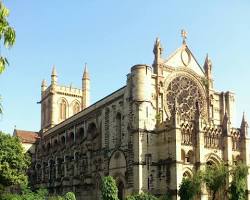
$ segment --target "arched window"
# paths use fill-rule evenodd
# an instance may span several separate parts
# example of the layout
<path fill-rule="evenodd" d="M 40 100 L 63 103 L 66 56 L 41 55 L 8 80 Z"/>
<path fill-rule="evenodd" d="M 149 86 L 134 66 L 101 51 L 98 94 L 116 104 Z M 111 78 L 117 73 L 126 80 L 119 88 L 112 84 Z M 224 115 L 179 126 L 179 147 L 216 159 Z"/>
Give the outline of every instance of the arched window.
<path fill-rule="evenodd" d="M 72 131 L 69 135 L 69 139 L 71 143 L 74 143 L 74 133 Z"/>
<path fill-rule="evenodd" d="M 121 142 L 121 114 L 119 113 L 117 113 L 116 118 L 116 145 L 119 146 L 120 146 Z"/>
<path fill-rule="evenodd" d="M 73 114 L 75 114 L 79 112 L 80 110 L 80 104 L 77 102 L 76 101 L 73 105 Z"/>
<path fill-rule="evenodd" d="M 186 156 L 186 162 L 189 163 L 193 163 L 193 157 L 194 159 L 193 155 L 194 157 L 193 152 L 191 149 L 190 152 L 189 150 Z"/>
<path fill-rule="evenodd" d="M 66 118 L 67 104 L 67 103 L 63 98 L 60 103 L 60 118 L 61 120 L 65 120 Z"/>
<path fill-rule="evenodd" d="M 82 126 L 78 131 L 78 136 L 81 141 L 85 136 L 84 128 Z"/>
<path fill-rule="evenodd" d="M 61 139 L 61 144 L 64 145 L 66 144 L 66 140 L 65 136 L 62 136 Z"/>

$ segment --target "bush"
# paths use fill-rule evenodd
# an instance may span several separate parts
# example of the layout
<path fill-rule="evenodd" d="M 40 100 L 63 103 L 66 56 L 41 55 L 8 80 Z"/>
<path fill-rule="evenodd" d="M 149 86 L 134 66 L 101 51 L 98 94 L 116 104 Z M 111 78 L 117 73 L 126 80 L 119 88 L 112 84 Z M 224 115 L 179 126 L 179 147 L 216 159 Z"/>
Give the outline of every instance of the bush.
<path fill-rule="evenodd" d="M 159 200 L 172 200 L 172 198 L 170 194 L 168 193 L 166 193 L 166 194 L 160 197 Z"/>
<path fill-rule="evenodd" d="M 67 192 L 65 195 L 64 199 L 67 200 L 76 200 L 75 194 L 72 192 Z"/>
<path fill-rule="evenodd" d="M 145 193 L 141 193 L 139 194 L 133 195 L 126 197 L 126 200 L 158 200 L 158 198 L 150 194 Z"/>
<path fill-rule="evenodd" d="M 35 192 L 32 191 L 28 188 L 22 188 L 21 194 L 19 194 L 5 193 L 1 195 L 1 200 L 45 200 L 48 194 L 48 191 L 45 189 L 40 189 Z"/>
<path fill-rule="evenodd" d="M 118 191 L 115 181 L 112 176 L 106 176 L 108 177 L 103 177 L 102 180 L 101 189 L 102 199 L 105 200 L 118 200 Z"/>
<path fill-rule="evenodd" d="M 50 200 L 64 200 L 64 198 L 60 196 L 51 196 L 47 199 Z"/>

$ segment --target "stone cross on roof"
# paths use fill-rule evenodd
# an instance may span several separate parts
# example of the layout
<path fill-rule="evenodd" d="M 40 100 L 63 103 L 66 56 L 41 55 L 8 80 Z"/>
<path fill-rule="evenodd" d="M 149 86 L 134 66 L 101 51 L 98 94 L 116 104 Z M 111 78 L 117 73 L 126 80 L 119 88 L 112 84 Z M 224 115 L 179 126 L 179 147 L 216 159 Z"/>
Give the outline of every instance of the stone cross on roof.
<path fill-rule="evenodd" d="M 183 44 L 186 44 L 187 33 L 183 28 L 181 31 L 181 35 L 183 39 Z"/>

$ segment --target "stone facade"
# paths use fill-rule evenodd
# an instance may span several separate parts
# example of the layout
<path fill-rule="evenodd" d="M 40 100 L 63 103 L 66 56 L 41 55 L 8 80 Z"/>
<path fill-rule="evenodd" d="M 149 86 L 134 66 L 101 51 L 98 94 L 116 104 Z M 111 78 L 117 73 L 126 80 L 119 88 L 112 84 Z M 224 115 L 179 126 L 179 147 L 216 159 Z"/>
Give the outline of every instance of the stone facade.
<path fill-rule="evenodd" d="M 89 88 L 90 79 L 85 69 L 82 90 L 69 87 L 58 86 L 55 69 L 53 70 L 51 84 L 48 88 L 44 81 L 42 85 L 42 98 L 41 102 L 42 118 L 40 136 L 41 138 L 37 145 L 32 178 L 34 185 L 47 187 L 53 193 L 64 193 L 68 191 L 74 191 L 79 199 L 93 200 L 100 199 L 100 181 L 102 176 L 110 175 L 114 177 L 117 182 L 120 200 L 130 193 L 148 192 L 158 195 L 165 194 L 168 190 L 172 195 L 174 199 L 178 199 L 177 192 L 183 176 L 192 176 L 193 172 L 199 168 L 203 168 L 206 163 L 217 164 L 223 161 L 229 164 L 236 163 L 241 160 L 249 166 L 249 142 L 247 130 L 248 126 L 243 115 L 242 123 L 240 128 L 234 128 L 231 123 L 234 115 L 234 94 L 230 92 L 219 92 L 214 89 L 211 60 L 206 56 L 203 68 L 199 65 L 186 43 L 184 36 L 183 43 L 175 52 L 166 59 L 162 57 L 163 49 L 158 38 L 155 43 L 153 51 L 155 57 L 152 66 L 141 64 L 133 66 L 127 77 L 126 85 L 92 105 L 89 105 Z M 208 192 L 203 187 L 200 199 L 208 199 Z M 75 109 L 74 105 L 81 105 L 81 109 Z M 250 180 L 248 176 L 248 192 L 250 187 Z"/>

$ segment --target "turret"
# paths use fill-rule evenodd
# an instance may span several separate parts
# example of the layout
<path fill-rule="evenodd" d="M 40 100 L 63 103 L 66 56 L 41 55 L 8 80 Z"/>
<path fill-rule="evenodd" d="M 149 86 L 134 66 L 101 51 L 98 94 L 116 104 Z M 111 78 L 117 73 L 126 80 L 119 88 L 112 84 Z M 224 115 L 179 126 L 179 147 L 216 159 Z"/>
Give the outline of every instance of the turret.
<path fill-rule="evenodd" d="M 85 67 L 82 79 L 82 109 L 84 109 L 90 105 L 90 79 L 89 74 L 87 68 L 87 64 L 85 64 Z"/>
<path fill-rule="evenodd" d="M 47 84 L 45 79 L 44 78 L 41 85 L 41 89 L 42 93 L 47 89 Z"/>
<path fill-rule="evenodd" d="M 157 37 L 155 42 L 153 51 L 154 55 L 154 64 L 153 62 L 154 69 L 154 73 L 158 74 L 160 73 L 160 69 L 158 68 L 160 68 L 159 64 L 162 62 L 162 58 L 161 58 L 163 50 L 162 46 L 160 42 L 160 39 L 158 38 Z"/>
<path fill-rule="evenodd" d="M 241 134 L 243 137 L 247 137 L 248 135 L 248 124 L 245 118 L 245 113 L 243 112 L 242 120 L 241 125 Z"/>
<path fill-rule="evenodd" d="M 56 85 L 57 83 L 57 74 L 55 66 L 53 66 L 51 77 L 51 85 Z"/>
<path fill-rule="evenodd" d="M 131 72 L 133 84 L 133 100 L 142 102 L 145 101 L 151 101 L 151 78 L 152 72 L 150 67 L 146 65 L 141 64 L 137 64 L 139 65 L 136 65 L 131 68 Z"/>

